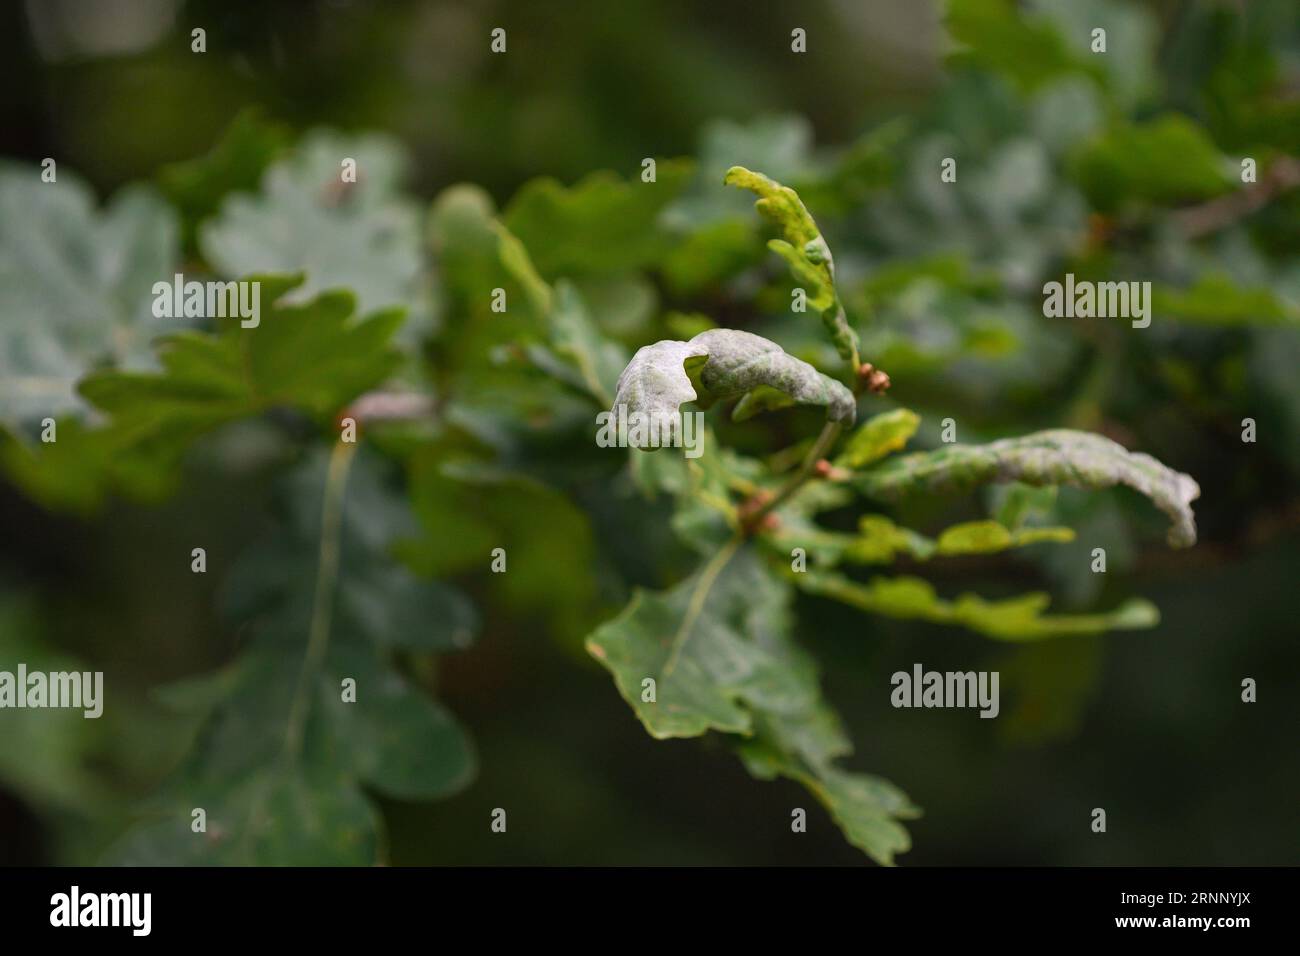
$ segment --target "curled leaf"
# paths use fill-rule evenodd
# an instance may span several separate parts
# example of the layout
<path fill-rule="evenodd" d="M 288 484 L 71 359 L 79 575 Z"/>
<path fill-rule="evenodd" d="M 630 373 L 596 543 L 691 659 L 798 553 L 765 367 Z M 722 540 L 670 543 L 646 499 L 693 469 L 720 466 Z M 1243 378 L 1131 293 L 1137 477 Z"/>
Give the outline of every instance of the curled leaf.
<path fill-rule="evenodd" d="M 629 415 L 637 413 L 656 423 L 679 423 L 679 405 L 697 399 L 697 393 L 686 368 L 688 362 L 694 369 L 707 358 L 707 350 L 689 343 L 664 340 L 638 349 L 618 378 L 613 409 L 626 405 Z"/>
<path fill-rule="evenodd" d="M 796 280 L 804 287 L 810 305 L 818 311 L 840 356 L 857 366 L 858 342 L 856 333 L 850 328 L 835 288 L 833 259 L 831 253 L 814 220 L 795 191 L 763 175 L 740 166 L 732 166 L 725 175 L 724 183 L 751 190 L 759 196 L 755 209 L 783 231 L 784 239 L 769 240 L 768 247 L 787 261 Z"/>
<path fill-rule="evenodd" d="M 711 400 L 742 396 L 765 387 L 790 396 L 794 403 L 825 406 L 829 420 L 851 425 L 856 417 L 856 403 L 850 390 L 840 382 L 819 372 L 811 365 L 788 354 L 776 343 L 746 331 L 712 328 L 690 339 L 690 345 L 705 348 L 709 360 L 700 368 L 699 377 Z"/>
<path fill-rule="evenodd" d="M 1032 486 L 1065 485 L 1094 489 L 1124 484 L 1149 498 L 1172 521 L 1167 540 L 1172 547 L 1189 547 L 1197 541 L 1191 502 L 1199 496 L 1200 488 L 1191 476 L 1172 470 L 1147 454 L 1131 452 L 1103 436 L 1060 428 L 978 446 L 962 445 L 895 458 L 853 479 L 855 486 L 871 497 L 892 502 L 911 492 L 940 493 L 962 491 L 985 483 L 1018 481 Z"/>
<path fill-rule="evenodd" d="M 625 406 L 629 415 L 637 413 L 672 430 L 678 427 L 681 404 L 697 399 L 705 407 L 718 400 L 742 397 L 735 414 L 740 419 L 758 411 L 786 404 L 808 404 L 825 406 L 829 420 L 851 424 L 857 413 L 853 394 L 841 383 L 817 371 L 813 366 L 784 352 L 777 343 L 740 330 L 710 329 L 685 342 L 665 340 L 640 348 L 618 378 L 613 409 Z"/>

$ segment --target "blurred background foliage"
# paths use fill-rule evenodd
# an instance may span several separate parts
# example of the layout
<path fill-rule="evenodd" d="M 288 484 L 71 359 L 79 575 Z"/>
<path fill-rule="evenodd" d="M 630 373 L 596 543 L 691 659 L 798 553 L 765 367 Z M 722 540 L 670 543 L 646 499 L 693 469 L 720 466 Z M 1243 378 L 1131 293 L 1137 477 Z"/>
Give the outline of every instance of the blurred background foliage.
<path fill-rule="evenodd" d="M 0 425 L 0 664 L 105 670 L 109 704 L 99 722 L 64 713 L 0 712 L 0 863 L 180 859 L 149 816 L 168 801 L 242 801 L 251 782 L 306 813 L 252 861 L 283 861 L 324 832 L 341 860 L 359 849 L 393 863 L 860 863 L 820 810 L 804 836 L 790 833 L 789 809 L 809 802 L 794 783 L 757 783 L 713 741 L 651 741 L 580 644 L 635 586 L 668 586 L 688 567 L 665 504 L 641 499 L 623 466 L 590 442 L 590 409 L 553 379 L 526 373 L 529 295 L 497 262 L 493 214 L 525 243 L 543 280 L 571 279 L 605 334 L 630 347 L 719 325 L 750 329 L 827 368 L 836 358 L 812 322 L 789 313 L 791 282 L 767 254 L 751 197 L 721 188 L 722 172 L 738 162 L 796 186 L 826 234 L 863 355 L 893 376 L 890 400 L 868 399 L 865 414 L 902 404 L 921 413 L 920 447 L 935 445 L 941 418 L 956 417 L 966 442 L 1062 425 L 1099 431 L 1197 478 L 1199 545 L 1168 553 L 1150 508 L 1125 492 L 1060 493 L 1050 510 L 1078 539 L 932 566 L 938 588 L 1001 595 L 1046 588 L 1065 609 L 1105 608 L 1142 593 L 1162 610 L 1158 628 L 1013 647 L 922 623 L 883 620 L 801 596 L 799 634 L 859 747 L 852 765 L 896 780 L 927 813 L 912 824 L 911 864 L 1269 864 L 1295 861 L 1296 568 L 1300 565 L 1300 8 L 1290 0 L 835 2 L 420 3 L 28 0 L 0 11 Z M 306 779 L 275 777 L 276 680 L 294 679 L 303 647 L 274 636 L 307 631 L 314 558 L 292 543 L 312 540 L 326 467 L 312 443 L 352 394 L 391 379 L 434 393 L 436 424 L 380 430 L 355 465 L 344 535 L 360 565 L 343 569 L 337 665 L 384 685 L 384 725 L 356 731 L 313 711 Z M 144 289 L 179 270 L 189 274 L 301 273 L 279 308 L 303 323 L 407 313 L 391 350 L 377 330 L 308 356 L 286 338 L 218 414 L 179 402 L 179 373 L 141 399 L 126 386 L 157 371 L 151 341 L 177 324 L 152 318 Z M 1004 716 L 890 708 L 888 675 L 919 661 L 932 669 L 1000 669 Z M 1042 317 L 1042 284 L 1064 276 L 1154 283 L 1153 324 Z M 722 428 L 726 445 L 763 455 L 812 434 L 816 413 L 797 410 Z M 911 501 L 900 513 L 910 527 L 933 529 L 982 515 L 997 498 Z M 129 443 L 97 431 L 86 399 L 136 428 Z M 345 197 L 332 192 L 339 156 L 357 157 L 363 175 Z M 44 157 L 58 159 L 58 192 L 36 185 Z M 638 188 L 642 158 L 658 157 L 658 189 Z M 511 314 L 491 315 L 484 288 L 509 291 Z M 35 441 L 44 413 L 60 417 L 57 445 Z M 1241 158 L 1257 160 L 1260 185 L 1242 196 Z M 384 736 L 401 731 L 437 751 L 415 754 Z M 508 808 L 509 836 L 488 832 L 491 808 Z M 509 573 L 488 573 L 488 552 L 508 548 Z M 1259 680 L 1259 704 L 1240 703 L 1241 678 Z M 1110 833 L 1088 831 L 1094 806 L 1108 808 Z M 507 28 L 508 54 L 489 53 L 488 32 Z M 1108 574 L 1090 574 L 1088 553 L 1106 547 Z M 208 574 L 190 573 L 190 550 L 207 548 Z M 957 158 L 958 183 L 940 184 L 939 162 Z M 791 28 L 807 30 L 808 54 L 790 53 Z M 207 53 L 190 52 L 192 28 L 207 29 Z M 1088 50 L 1096 26 L 1107 29 L 1107 54 Z M 228 719 L 197 730 L 218 698 Z M 1257 421 L 1258 443 L 1240 442 L 1244 417 Z"/>

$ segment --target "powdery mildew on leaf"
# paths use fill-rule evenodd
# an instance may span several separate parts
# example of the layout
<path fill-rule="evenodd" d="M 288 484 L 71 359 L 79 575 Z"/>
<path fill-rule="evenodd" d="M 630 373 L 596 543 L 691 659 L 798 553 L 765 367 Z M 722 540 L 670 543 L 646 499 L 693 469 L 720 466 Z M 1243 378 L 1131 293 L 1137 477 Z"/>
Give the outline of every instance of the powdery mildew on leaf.
<path fill-rule="evenodd" d="M 813 366 L 786 353 L 779 345 L 752 333 L 726 329 L 710 329 L 685 342 L 666 340 L 639 349 L 618 379 L 613 408 L 626 404 L 629 413 L 638 413 L 660 421 L 677 422 L 681 404 L 697 399 L 705 407 L 715 401 L 743 397 L 735 413 L 741 419 L 758 404 L 768 408 L 778 404 L 808 404 L 825 406 L 829 420 L 852 425 L 857 413 L 854 396 L 845 385 L 817 371 Z M 751 396 L 769 394 L 771 389 L 789 398 L 776 404 L 766 397 L 752 403 Z"/>
<path fill-rule="evenodd" d="M 709 359 L 699 372 L 700 380 L 713 399 L 724 399 L 744 395 L 763 386 L 775 389 L 791 397 L 795 403 L 825 406 L 829 420 L 851 425 L 856 417 L 856 403 L 852 394 L 842 383 L 819 372 L 811 365 L 786 353 L 780 346 L 762 337 L 741 330 L 713 329 L 700 333 L 690 340 L 690 345 L 705 348 Z"/>
<path fill-rule="evenodd" d="M 1016 481 L 1031 485 L 1067 485 L 1096 490 L 1123 484 L 1147 496 L 1172 521 L 1167 540 L 1172 547 L 1189 547 L 1196 542 L 1196 528 L 1190 503 L 1200 495 L 1199 485 L 1189 475 L 1172 470 L 1147 454 L 1132 452 L 1102 436 L 1062 428 L 998 441 L 983 446 L 963 445 L 899 457 L 854 478 L 855 485 L 869 496 L 892 502 L 914 491 L 934 494 L 963 491 L 984 483 Z"/>
<path fill-rule="evenodd" d="M 619 377 L 616 387 L 614 406 L 626 405 L 629 413 L 637 412 L 656 421 L 677 421 L 680 405 L 696 399 L 697 394 L 685 366 L 688 361 L 697 364 L 707 357 L 707 351 L 702 347 L 680 341 L 664 340 L 638 350 Z"/>

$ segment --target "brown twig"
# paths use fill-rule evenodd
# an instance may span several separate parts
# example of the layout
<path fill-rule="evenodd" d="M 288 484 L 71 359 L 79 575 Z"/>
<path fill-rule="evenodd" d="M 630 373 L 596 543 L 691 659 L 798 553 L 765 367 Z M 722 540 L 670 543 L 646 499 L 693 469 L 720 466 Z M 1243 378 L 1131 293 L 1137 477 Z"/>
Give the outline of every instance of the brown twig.
<path fill-rule="evenodd" d="M 1272 163 L 1257 182 L 1245 188 L 1174 213 L 1174 218 L 1186 236 L 1196 238 L 1215 232 L 1259 210 L 1278 196 L 1300 186 L 1300 159 L 1284 157 Z"/>

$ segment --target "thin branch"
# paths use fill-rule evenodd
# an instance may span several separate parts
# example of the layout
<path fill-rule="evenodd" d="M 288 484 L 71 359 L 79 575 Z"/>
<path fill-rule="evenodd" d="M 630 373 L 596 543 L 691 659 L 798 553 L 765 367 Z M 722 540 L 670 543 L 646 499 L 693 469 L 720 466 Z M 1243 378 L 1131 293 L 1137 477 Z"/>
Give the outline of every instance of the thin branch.
<path fill-rule="evenodd" d="M 1280 195 L 1300 186 L 1300 159 L 1284 157 L 1272 163 L 1257 183 L 1198 205 L 1174 212 L 1173 216 L 1186 236 L 1198 238 L 1220 230 L 1256 212 Z"/>
<path fill-rule="evenodd" d="M 820 461 L 838 437 L 842 428 L 841 423 L 828 421 L 804 458 L 799 468 L 775 494 L 748 514 L 743 516 L 742 526 L 750 532 L 759 527 L 766 516 L 787 500 L 813 476 Z"/>

